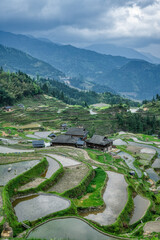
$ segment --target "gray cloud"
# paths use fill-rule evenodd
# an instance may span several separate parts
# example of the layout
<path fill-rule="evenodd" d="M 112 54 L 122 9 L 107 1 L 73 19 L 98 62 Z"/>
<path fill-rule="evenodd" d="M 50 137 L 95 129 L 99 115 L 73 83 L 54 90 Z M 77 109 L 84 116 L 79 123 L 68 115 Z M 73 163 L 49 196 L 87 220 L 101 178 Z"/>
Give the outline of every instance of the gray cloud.
<path fill-rule="evenodd" d="M 54 41 L 57 42 L 69 43 L 82 45 L 95 42 L 109 42 L 136 47 L 146 46 L 153 43 L 159 43 L 160 35 L 160 0 L 91 0 L 0 0 L 0 30 L 31 34 L 39 37 L 41 36 L 49 38 Z"/>

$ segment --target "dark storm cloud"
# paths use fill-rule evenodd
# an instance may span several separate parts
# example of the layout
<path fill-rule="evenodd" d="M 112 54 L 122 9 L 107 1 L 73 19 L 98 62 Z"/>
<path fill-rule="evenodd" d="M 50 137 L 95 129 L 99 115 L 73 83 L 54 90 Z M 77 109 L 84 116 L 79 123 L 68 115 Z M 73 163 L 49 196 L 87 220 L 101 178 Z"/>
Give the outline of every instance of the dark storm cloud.
<path fill-rule="evenodd" d="M 95 21 L 105 10 L 105 6 L 108 5 L 108 1 L 102 0 L 94 0 L 94 5 L 92 0 L 60 0 L 62 1 L 56 0 L 38 0 L 40 1 L 34 0 L 1 0 L 0 3 L 0 27 L 3 28 L 3 26 L 10 28 L 14 30 L 22 30 L 22 26 L 24 22 L 24 24 L 26 29 L 35 30 L 39 29 L 43 30 L 50 29 L 60 26 L 65 25 L 77 25 L 81 27 L 94 25 L 96 23 Z"/>
<path fill-rule="evenodd" d="M 127 0 L 81 0 L 28 0 L 0 0 L 0 28 L 4 29 L 8 28 L 8 30 L 12 29 L 13 30 L 20 31 L 24 29 L 32 31 L 33 30 L 46 30 L 54 28 L 58 26 L 65 25 L 72 25 L 80 27 L 93 27 L 97 26 L 102 27 L 99 23 L 101 23 L 100 18 L 112 8 L 115 8 L 121 6 L 125 6 L 132 5 L 136 3 L 140 6 L 146 6 L 150 5 L 156 1 L 150 0 L 139 0 L 137 1 Z M 108 18 L 109 25 L 111 23 Z"/>
<path fill-rule="evenodd" d="M 160 38 L 160 0 L 0 0 L 0 29 L 6 31 L 11 31 L 21 33 L 34 34 L 32 35 L 47 37 L 57 42 L 71 43 L 75 43 L 108 42 L 115 42 L 124 44 L 128 44 L 140 47 L 148 44 L 158 42 Z"/>

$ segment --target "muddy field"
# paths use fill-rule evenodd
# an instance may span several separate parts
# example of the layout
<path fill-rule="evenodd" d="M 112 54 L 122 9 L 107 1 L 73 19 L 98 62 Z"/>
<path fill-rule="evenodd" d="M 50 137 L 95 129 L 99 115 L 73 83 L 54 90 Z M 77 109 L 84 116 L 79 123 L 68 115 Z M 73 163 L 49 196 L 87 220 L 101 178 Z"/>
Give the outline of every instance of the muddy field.
<path fill-rule="evenodd" d="M 63 175 L 55 185 L 48 190 L 49 191 L 55 191 L 59 193 L 61 193 L 65 191 L 78 185 L 81 181 L 86 175 L 89 169 L 88 168 L 85 164 L 81 164 L 81 165 L 69 167 L 64 168 L 64 173 Z"/>
<path fill-rule="evenodd" d="M 35 188 L 36 187 L 46 179 L 40 178 L 38 178 L 20 187 L 18 190 L 22 191 L 30 188 Z"/>

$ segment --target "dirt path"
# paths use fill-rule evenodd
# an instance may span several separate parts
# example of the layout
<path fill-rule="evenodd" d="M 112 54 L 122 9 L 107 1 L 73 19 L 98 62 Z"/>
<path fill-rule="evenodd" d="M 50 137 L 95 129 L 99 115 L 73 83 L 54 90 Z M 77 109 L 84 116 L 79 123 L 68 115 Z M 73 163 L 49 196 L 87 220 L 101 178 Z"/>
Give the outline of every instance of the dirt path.
<path fill-rule="evenodd" d="M 104 165 L 104 164 L 94 160 L 90 158 L 87 152 L 88 151 L 86 151 L 83 149 L 73 147 L 69 146 L 66 147 L 62 146 L 55 146 L 54 148 L 58 150 L 62 148 L 68 150 L 70 150 L 66 153 L 69 154 L 71 156 L 73 156 L 73 159 L 81 155 L 82 160 L 84 160 L 92 164 L 95 164 Z"/>
<path fill-rule="evenodd" d="M 59 193 L 61 193 L 65 191 L 78 185 L 81 181 L 86 175 L 89 170 L 89 169 L 85 164 L 81 164 L 77 166 L 68 167 L 64 168 L 64 173 L 63 175 L 54 186 L 49 189 L 48 191 L 55 191 Z"/>

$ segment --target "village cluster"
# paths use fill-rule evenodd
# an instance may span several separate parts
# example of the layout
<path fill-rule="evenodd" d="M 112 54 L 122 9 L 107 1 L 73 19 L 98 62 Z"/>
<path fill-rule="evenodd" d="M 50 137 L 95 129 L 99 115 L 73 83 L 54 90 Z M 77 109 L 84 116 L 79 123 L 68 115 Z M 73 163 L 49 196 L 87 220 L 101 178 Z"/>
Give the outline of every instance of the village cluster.
<path fill-rule="evenodd" d="M 66 133 L 61 135 L 57 136 L 53 133 L 51 133 L 48 137 L 52 138 L 51 144 L 49 145 L 53 146 L 58 145 L 63 145 L 76 147 L 81 148 L 86 148 L 84 147 L 98 149 L 105 152 L 110 150 L 112 149 L 113 141 L 104 136 L 98 135 L 94 135 L 89 139 L 87 139 L 87 137 L 88 131 L 82 127 L 77 127 L 79 128 L 69 128 Z M 32 142 L 33 146 L 33 147 L 38 148 L 46 146 L 43 140 L 35 140 Z M 66 127 L 64 126 L 63 126 L 64 128 Z"/>

